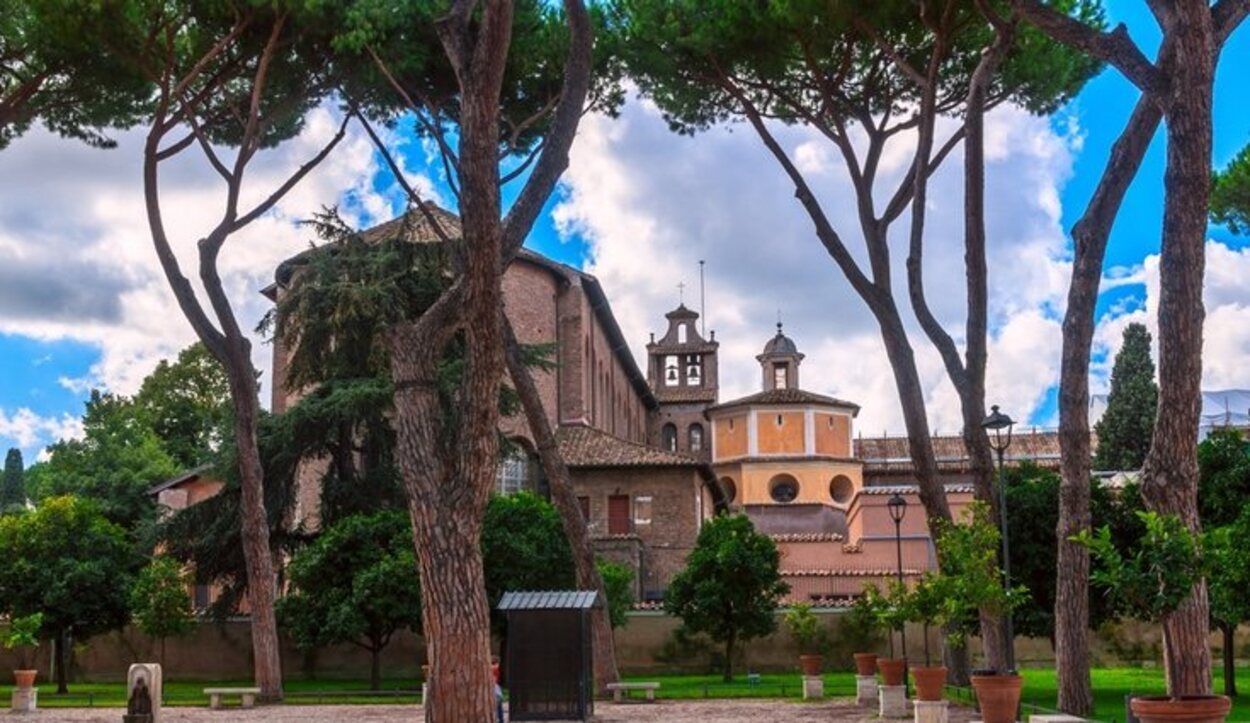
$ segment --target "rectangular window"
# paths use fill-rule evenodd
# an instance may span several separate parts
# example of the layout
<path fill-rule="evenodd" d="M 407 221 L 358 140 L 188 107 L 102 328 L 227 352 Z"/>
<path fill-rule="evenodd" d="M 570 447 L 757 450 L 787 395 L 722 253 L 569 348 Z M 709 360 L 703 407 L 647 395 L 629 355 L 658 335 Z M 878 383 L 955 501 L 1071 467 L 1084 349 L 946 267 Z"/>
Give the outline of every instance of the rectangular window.
<path fill-rule="evenodd" d="M 590 497 L 586 496 L 580 496 L 576 499 L 578 500 L 578 505 L 584 520 L 589 524 L 591 517 Z"/>
<path fill-rule="evenodd" d="M 203 611 L 207 609 L 211 603 L 211 595 L 209 586 L 205 584 L 198 584 L 194 586 L 193 603 L 194 610 L 199 611 Z"/>
<path fill-rule="evenodd" d="M 502 495 L 510 495 L 523 491 L 527 487 L 529 467 L 529 460 L 523 453 L 513 453 L 504 458 L 500 463 L 497 472 L 497 492 Z"/>
<path fill-rule="evenodd" d="M 641 496 L 634 499 L 634 523 L 638 525 L 649 525 L 651 522 L 652 508 L 652 498 L 649 496 Z"/>
<path fill-rule="evenodd" d="M 786 389 L 788 386 L 788 367 L 783 364 L 774 364 L 774 389 Z"/>
<path fill-rule="evenodd" d="M 630 499 L 629 495 L 613 495 L 608 497 L 608 534 L 613 535 L 622 535 L 631 533 L 633 527 L 631 518 Z"/>

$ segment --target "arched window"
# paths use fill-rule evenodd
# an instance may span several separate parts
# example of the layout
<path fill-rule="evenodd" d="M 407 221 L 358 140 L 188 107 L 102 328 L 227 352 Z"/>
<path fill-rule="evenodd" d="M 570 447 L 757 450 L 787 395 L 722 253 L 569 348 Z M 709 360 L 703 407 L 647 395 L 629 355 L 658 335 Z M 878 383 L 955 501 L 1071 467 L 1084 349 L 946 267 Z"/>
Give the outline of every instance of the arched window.
<path fill-rule="evenodd" d="M 774 389 L 784 389 L 788 388 L 788 367 L 784 364 L 774 364 L 773 373 L 774 371 Z"/>
<path fill-rule="evenodd" d="M 700 452 L 703 448 L 703 444 L 704 430 L 702 425 L 698 423 L 692 423 L 688 430 L 688 435 L 689 451 L 694 452 Z"/>
<path fill-rule="evenodd" d="M 668 423 L 663 426 L 662 431 L 662 446 L 665 450 L 674 452 L 677 451 L 677 429 L 674 424 Z"/>
<path fill-rule="evenodd" d="M 737 494 L 736 484 L 730 477 L 722 477 L 719 481 L 721 488 L 725 495 L 727 503 L 732 503 L 736 500 Z"/>
<path fill-rule="evenodd" d="M 775 502 L 782 503 L 788 503 L 793 501 L 799 496 L 799 484 L 796 478 L 791 475 L 782 473 L 777 475 L 772 478 L 769 484 L 769 490 L 770 496 Z"/>
<path fill-rule="evenodd" d="M 670 355 L 665 357 L 665 361 L 664 382 L 666 386 L 676 386 L 680 384 L 678 360 L 677 356 Z"/>
<path fill-rule="evenodd" d="M 699 355 L 686 355 L 686 383 L 690 386 L 699 386 L 701 383 L 701 359 Z"/>
<path fill-rule="evenodd" d="M 525 449 L 519 445 L 515 445 L 501 460 L 497 470 L 497 490 L 499 494 L 506 495 L 514 494 L 532 488 L 532 462 Z"/>

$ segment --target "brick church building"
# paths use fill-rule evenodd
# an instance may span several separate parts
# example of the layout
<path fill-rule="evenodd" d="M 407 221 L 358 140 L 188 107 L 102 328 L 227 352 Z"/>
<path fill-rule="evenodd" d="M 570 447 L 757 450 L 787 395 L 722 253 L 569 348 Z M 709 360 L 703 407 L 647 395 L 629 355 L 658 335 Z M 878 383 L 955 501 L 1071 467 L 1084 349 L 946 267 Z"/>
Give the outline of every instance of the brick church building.
<path fill-rule="evenodd" d="M 825 370 L 802 368 L 804 356 L 779 324 L 759 355 L 761 391 L 738 399 L 720 400 L 717 340 L 700 332 L 698 313 L 681 305 L 666 314 L 662 334 L 645 343 L 646 370 L 640 369 L 632 350 L 639 341 L 624 337 L 604 290 L 596 277 L 526 249 L 508 269 L 503 280 L 505 308 L 521 343 L 551 345 L 556 364 L 534 373 L 599 555 L 628 564 L 636 572 L 637 598 L 644 607 L 661 599 L 668 581 L 682 567 L 704 521 L 723 510 L 745 513 L 778 543 L 792 600 L 833 600 L 857 595 L 869 581 L 880 584 L 897 574 L 895 527 L 885 504 L 896 493 L 910 503 L 901 530 L 904 573 L 911 576 L 936 566 L 935 554 L 911 476 L 905 437 L 862 438 L 854 430 L 857 404 L 803 390 L 800 377 L 820 378 Z M 500 462 L 497 483 L 500 494 L 547 489 L 524 418 L 504 419 L 503 430 L 518 451 Z M 933 439 L 952 508 L 958 510 L 972 499 L 962 441 L 956 436 Z M 1057 467 L 1058 445 L 1054 434 L 1017 434 L 1011 457 Z M 296 518 L 316 527 L 322 465 L 314 461 L 301 471 Z M 289 350 L 274 343 L 272 409 L 280 413 L 298 398 L 282 384 Z M 192 474 L 156 488 L 162 503 L 175 508 L 193 503 L 183 486 L 204 484 Z M 423 220 L 405 225 L 398 219 L 366 231 L 366 238 L 380 238 L 406 227 L 415 242 L 430 242 L 435 236 Z M 265 295 L 275 300 L 297 279 L 298 257 L 281 265 Z M 456 217 L 443 212 L 442 223 L 455 227 Z"/>

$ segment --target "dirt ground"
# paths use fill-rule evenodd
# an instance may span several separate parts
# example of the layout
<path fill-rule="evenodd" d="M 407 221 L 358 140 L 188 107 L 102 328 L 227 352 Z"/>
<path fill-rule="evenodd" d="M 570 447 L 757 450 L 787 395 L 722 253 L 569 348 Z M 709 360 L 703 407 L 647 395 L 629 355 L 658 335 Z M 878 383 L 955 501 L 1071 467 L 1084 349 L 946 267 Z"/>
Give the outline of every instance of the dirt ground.
<path fill-rule="evenodd" d="M 647 723 L 651 722 L 678 723 L 855 723 L 877 719 L 874 711 L 858 707 L 848 701 L 828 701 L 820 703 L 768 700 L 715 700 L 711 701 L 661 701 L 653 704 L 639 703 L 617 704 L 597 702 L 594 720 L 604 723 Z M 235 708 L 213 711 L 203 708 L 166 708 L 162 713 L 162 723 L 337 723 L 344 721 L 355 723 L 414 723 L 422 720 L 420 706 L 274 706 L 245 711 Z M 54 723 L 118 723 L 124 710 L 113 708 L 91 709 L 44 709 L 32 715 L 15 716 L 14 720 Z M 952 705 L 949 723 L 967 723 L 974 718 L 972 710 Z"/>

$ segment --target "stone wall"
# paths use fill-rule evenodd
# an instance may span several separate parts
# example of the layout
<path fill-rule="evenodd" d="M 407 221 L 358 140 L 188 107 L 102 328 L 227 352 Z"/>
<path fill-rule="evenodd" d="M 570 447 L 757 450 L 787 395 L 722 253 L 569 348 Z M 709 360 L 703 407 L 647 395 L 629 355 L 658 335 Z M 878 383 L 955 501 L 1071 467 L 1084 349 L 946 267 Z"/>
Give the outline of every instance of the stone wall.
<path fill-rule="evenodd" d="M 672 637 L 680 621 L 658 612 L 634 612 L 616 635 L 617 658 L 624 674 L 643 675 L 670 672 L 706 673 L 720 648 L 697 644 L 675 645 Z M 167 641 L 165 680 L 245 680 L 251 677 L 249 626 L 246 621 L 200 624 L 191 636 Z M 92 638 L 87 645 L 75 647 L 73 682 L 121 682 L 130 663 L 156 661 L 158 644 L 133 629 Z M 1137 623 L 1113 626 L 1094 636 L 1090 658 L 1095 666 L 1158 665 L 1159 639 L 1157 627 Z M 359 679 L 367 677 L 369 662 L 366 652 L 352 646 L 334 646 L 309 657 L 284 640 L 283 665 L 287 679 Z M 767 672 L 797 670 L 798 648 L 779 620 L 779 631 L 772 636 L 747 643 L 738 660 L 741 669 Z M 383 674 L 387 677 L 417 678 L 425 656 L 421 637 L 406 633 L 397 635 L 383 655 Z M 1017 657 L 1025 668 L 1053 665 L 1053 652 L 1047 640 L 1018 638 Z M 832 668 L 850 669 L 852 652 L 837 644 L 842 611 L 817 611 L 835 639 L 835 649 L 827 661 Z M 914 662 L 923 660 L 921 628 L 908 627 L 909 656 Z M 1250 658 L 1250 627 L 1242 627 L 1237 638 L 1238 659 Z M 49 646 L 40 650 L 41 680 L 50 680 L 48 668 Z M 0 670 L 11 670 L 15 664 L 12 652 L 0 649 Z M 941 641 L 938 632 L 931 631 L 930 645 L 935 654 Z M 1217 663 L 1220 653 L 1218 634 L 1210 639 Z M 975 662 L 980 654 L 976 640 L 971 643 Z M 885 654 L 888 649 L 883 643 L 875 652 Z"/>

